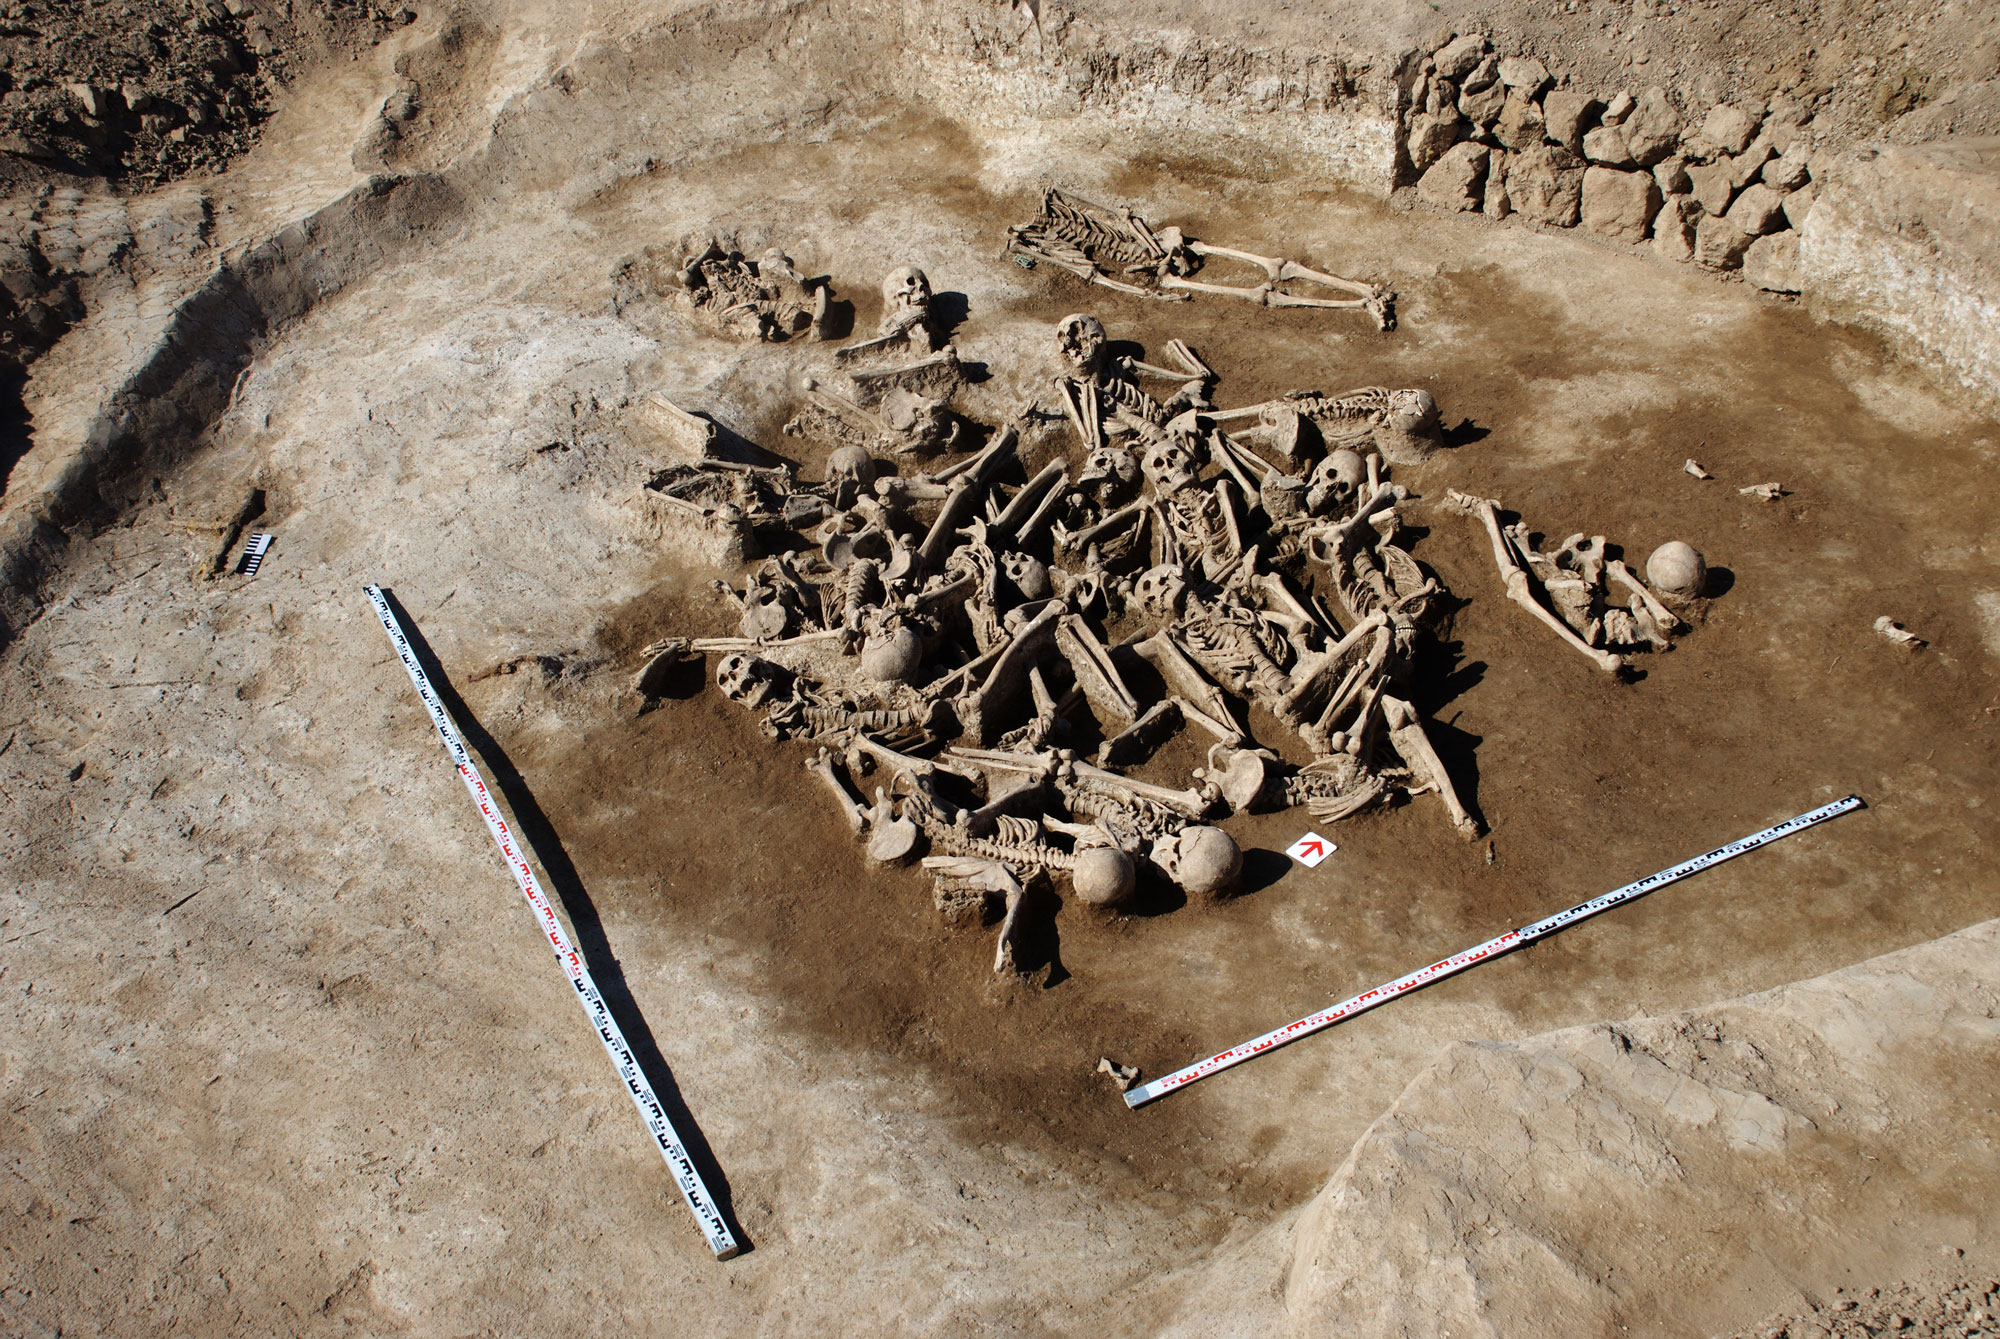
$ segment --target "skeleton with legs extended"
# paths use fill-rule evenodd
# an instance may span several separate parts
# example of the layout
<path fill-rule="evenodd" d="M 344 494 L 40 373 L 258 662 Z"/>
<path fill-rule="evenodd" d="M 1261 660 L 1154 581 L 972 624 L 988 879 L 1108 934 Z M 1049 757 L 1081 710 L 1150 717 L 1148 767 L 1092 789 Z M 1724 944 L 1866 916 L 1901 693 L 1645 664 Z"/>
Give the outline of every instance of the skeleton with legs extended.
<path fill-rule="evenodd" d="M 1009 228 L 1008 254 L 1029 264 L 1052 264 L 1098 285 L 1129 294 L 1182 301 L 1199 292 L 1242 298 L 1268 307 L 1364 310 L 1383 332 L 1395 328 L 1395 293 L 1389 287 L 1340 277 L 1284 259 L 1206 243 L 1185 236 L 1177 226 L 1155 229 L 1131 209 L 1102 206 L 1053 187 L 1044 192 L 1040 213 L 1031 222 Z M 1230 285 L 1194 279 L 1210 258 L 1244 263 L 1264 270 L 1264 281 L 1249 285 Z M 1340 297 L 1310 296 L 1286 286 L 1307 285 L 1344 294 Z"/>

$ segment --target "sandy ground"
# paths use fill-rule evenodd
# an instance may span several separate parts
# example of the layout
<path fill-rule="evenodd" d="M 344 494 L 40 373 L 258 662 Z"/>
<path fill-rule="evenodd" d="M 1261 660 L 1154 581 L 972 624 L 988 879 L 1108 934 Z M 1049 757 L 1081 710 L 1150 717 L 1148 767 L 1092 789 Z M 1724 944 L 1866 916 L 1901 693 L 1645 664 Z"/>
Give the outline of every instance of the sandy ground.
<path fill-rule="evenodd" d="M 585 170 L 627 103 L 674 96 L 642 47 L 626 91 L 515 109 L 464 219 L 324 304 L 263 347 L 205 448 L 70 561 L 56 605 L 8 648 L 0 690 L 0 773 L 12 883 L 0 914 L 8 1205 L 0 1311 L 16 1331 L 672 1332 L 695 1323 L 726 1333 L 1121 1331 L 1130 1288 L 1239 1242 L 1309 1198 L 1368 1125 L 1445 1044 L 1681 1008 L 1813 975 L 2000 915 L 1992 881 L 2000 574 L 1987 539 L 1996 434 L 1861 340 L 1697 275 L 1553 238 L 1404 214 L 1364 199 L 1058 132 L 985 139 L 892 107 L 827 115 L 814 88 L 772 90 L 746 69 L 731 91 L 765 98 L 791 146 L 694 153 L 666 170 Z M 871 319 L 875 278 L 907 259 L 967 303 L 960 349 L 993 370 L 964 407 L 994 422 L 1032 390 L 1052 320 L 1083 307 L 1147 348 L 1179 335 L 1217 365 L 1225 403 L 1297 386 L 1421 385 L 1435 392 L 1459 446 L 1407 481 L 1428 500 L 1454 487 L 1498 496 L 1543 531 L 1600 530 L 1634 556 L 1683 537 L 1730 574 L 1701 627 L 1631 685 L 1610 682 L 1506 603 L 1479 533 L 1440 510 L 1416 550 L 1464 600 L 1426 703 L 1494 841 L 1463 845 L 1427 802 L 1342 826 L 1337 856 L 1310 873 L 1278 858 L 1303 814 L 1232 822 L 1252 856 L 1246 897 L 1143 918 L 1060 914 L 1061 980 L 997 982 L 985 933 L 945 931 L 919 877 L 868 869 L 807 773 L 711 689 L 640 714 L 625 685 L 646 640 L 729 627 L 706 571 L 660 546 L 630 502 L 655 453 L 631 409 L 659 390 L 780 451 L 795 376 L 830 363 L 825 348 L 721 345 L 664 312 L 612 312 L 610 274 L 620 257 L 715 229 L 782 242 Z M 474 738 L 655 1071 L 691 1110 L 753 1252 L 713 1265 L 501 870 L 359 590 L 377 580 L 396 591 L 464 702 Z M 1403 295 L 1401 330 L 1210 302 L 1165 308 L 1097 296 L 1000 263 L 999 234 L 1055 171 L 1195 233 L 1392 279 Z M 1469 943 L 1852 790 L 1869 809 L 1136 1114 L 1091 1069 L 1104 1053 L 1159 1072 Z M 256 578 L 197 579 L 214 541 L 180 525 L 230 514 L 251 483 L 267 490 L 275 548 Z M 281 155 L 332 133 L 302 121 L 247 165 L 277 182 L 318 170 Z M 1791 1300 L 1749 1285 L 1719 1300 L 1745 1324 Z M 1886 612 L 1932 642 L 1909 656 L 1869 631 Z M 534 117 L 561 115 L 573 139 L 535 141 Z M 1735 489 L 1775 478 L 1790 495 L 1768 504 Z"/>

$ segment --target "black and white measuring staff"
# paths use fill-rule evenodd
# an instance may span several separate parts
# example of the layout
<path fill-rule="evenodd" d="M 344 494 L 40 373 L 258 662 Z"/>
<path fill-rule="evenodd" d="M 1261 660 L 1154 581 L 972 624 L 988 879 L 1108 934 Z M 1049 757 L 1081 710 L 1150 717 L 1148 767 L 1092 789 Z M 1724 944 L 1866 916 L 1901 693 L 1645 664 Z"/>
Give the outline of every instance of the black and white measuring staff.
<path fill-rule="evenodd" d="M 236 569 L 238 574 L 248 577 L 255 575 L 273 543 L 273 535 L 268 532 L 255 532 L 245 546 Z"/>
<path fill-rule="evenodd" d="M 1353 1017 L 1391 999 L 1457 973 L 1712 866 L 1862 806 L 1859 796 L 1850 796 L 1808 812 L 1476 946 L 1143 1085 L 1134 1086 L 1123 1095 L 1128 1107 L 1134 1108 L 1269 1051 Z"/>
<path fill-rule="evenodd" d="M 415 656 L 408 637 L 378 585 L 364 588 L 454 763 L 566 975 L 662 1155 L 717 1259 L 732 1259 L 742 1249 L 707 1188 L 576 949 L 572 946 L 533 870 L 520 851 L 459 734 Z"/>

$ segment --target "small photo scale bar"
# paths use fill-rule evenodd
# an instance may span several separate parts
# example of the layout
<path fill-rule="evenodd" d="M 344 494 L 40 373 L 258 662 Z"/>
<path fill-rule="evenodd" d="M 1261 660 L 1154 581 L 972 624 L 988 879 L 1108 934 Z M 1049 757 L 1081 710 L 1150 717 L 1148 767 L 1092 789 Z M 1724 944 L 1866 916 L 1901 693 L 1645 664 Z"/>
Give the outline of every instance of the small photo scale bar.
<path fill-rule="evenodd" d="M 246 544 L 236 567 L 237 574 L 249 577 L 256 574 L 271 546 L 274 538 L 270 532 L 254 532 Z"/>
<path fill-rule="evenodd" d="M 1134 1086 L 1123 1097 L 1132 1109 L 1261 1054 L 1351 1018 L 1401 995 L 1447 977 L 1705 869 L 1862 806 L 1861 797 L 1850 795 L 1540 920 L 1490 940 L 1150 1082 Z"/>
<path fill-rule="evenodd" d="M 520 890 L 534 912 L 542 936 L 556 956 L 592 1026 L 665 1161 L 717 1260 L 728 1260 L 742 1249 L 694 1164 L 579 954 L 570 942 L 533 869 L 521 852 L 463 741 L 415 655 L 413 647 L 380 586 L 365 587 L 365 592 L 460 776 L 471 795 Z"/>

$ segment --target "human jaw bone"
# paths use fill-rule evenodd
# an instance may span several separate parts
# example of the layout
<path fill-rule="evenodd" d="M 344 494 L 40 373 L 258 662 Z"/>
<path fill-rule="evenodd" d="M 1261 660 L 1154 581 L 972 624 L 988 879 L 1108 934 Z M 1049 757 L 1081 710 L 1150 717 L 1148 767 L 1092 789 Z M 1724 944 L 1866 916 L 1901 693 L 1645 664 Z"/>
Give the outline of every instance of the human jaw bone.
<path fill-rule="evenodd" d="M 776 690 L 781 668 L 772 662 L 747 653 L 733 653 L 724 656 L 718 664 L 716 681 L 719 689 L 731 700 L 754 710 L 763 706 Z"/>
<path fill-rule="evenodd" d="M 1122 506 L 1136 497 L 1143 477 L 1139 459 L 1133 452 L 1119 447 L 1105 446 L 1090 452 L 1076 481 L 1077 490 L 1086 493 L 1105 509 Z"/>
<path fill-rule="evenodd" d="M 1316 515 L 1344 516 L 1353 509 L 1366 482 L 1367 474 L 1364 461 L 1358 453 L 1345 449 L 1332 451 L 1316 464 L 1308 481 L 1306 504 L 1309 511 Z"/>
<path fill-rule="evenodd" d="M 1107 337 L 1104 326 L 1096 317 L 1086 314 L 1072 314 L 1058 323 L 1055 336 L 1058 351 L 1073 376 L 1093 377 L 1102 370 L 1105 361 Z"/>
<path fill-rule="evenodd" d="M 1166 497 L 1194 484 L 1198 476 L 1197 462 L 1193 452 L 1184 444 L 1172 437 L 1165 437 L 1148 445 L 1141 460 L 1141 471 L 1156 495 Z"/>
<path fill-rule="evenodd" d="M 1132 599 L 1146 616 L 1159 625 L 1171 624 L 1179 618 L 1187 590 L 1186 571 L 1178 564 L 1161 564 L 1143 572 L 1134 584 Z"/>
<path fill-rule="evenodd" d="M 884 310 L 881 333 L 889 335 L 892 331 L 911 328 L 908 314 L 916 313 L 920 321 L 927 312 L 933 297 L 931 285 L 924 271 L 916 266 L 903 266 L 893 270 L 882 280 L 880 288 Z"/>

